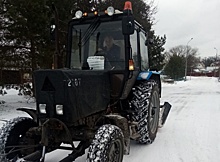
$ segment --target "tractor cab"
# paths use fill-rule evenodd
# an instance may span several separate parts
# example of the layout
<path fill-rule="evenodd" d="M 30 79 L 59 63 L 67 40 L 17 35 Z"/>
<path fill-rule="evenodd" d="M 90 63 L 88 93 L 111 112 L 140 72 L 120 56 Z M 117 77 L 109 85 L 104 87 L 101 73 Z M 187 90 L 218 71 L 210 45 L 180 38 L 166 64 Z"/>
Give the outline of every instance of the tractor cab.
<path fill-rule="evenodd" d="M 125 70 L 125 66 L 124 37 L 122 33 L 122 28 L 120 20 L 108 21 L 102 20 L 97 17 L 92 20 L 92 22 L 85 21 L 85 25 L 79 22 L 75 25 L 73 24 L 71 32 L 70 50 L 69 57 L 69 69 L 80 70 Z"/>
<path fill-rule="evenodd" d="M 84 13 L 81 11 L 77 11 L 73 20 L 69 22 L 68 41 L 67 68 L 74 70 L 81 71 L 83 73 L 94 73 L 97 71 L 106 71 L 109 75 L 111 88 L 111 99 L 122 99 L 127 97 L 140 71 L 141 70 L 148 70 L 148 59 L 147 46 L 140 47 L 140 43 L 146 42 L 146 34 L 138 23 L 133 19 L 132 10 L 130 2 L 126 2 L 123 12 L 116 10 L 112 7 L 108 7 L 106 11 L 100 12 L 94 11 L 94 13 Z"/>

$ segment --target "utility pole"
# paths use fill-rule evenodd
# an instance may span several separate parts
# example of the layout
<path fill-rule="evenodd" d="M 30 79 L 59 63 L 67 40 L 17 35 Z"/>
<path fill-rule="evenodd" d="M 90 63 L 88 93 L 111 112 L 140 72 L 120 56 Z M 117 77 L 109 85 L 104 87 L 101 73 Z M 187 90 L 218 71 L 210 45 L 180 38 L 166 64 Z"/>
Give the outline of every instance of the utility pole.
<path fill-rule="evenodd" d="M 218 59 L 218 51 L 216 47 L 213 48 L 216 50 L 216 59 L 214 71 L 214 75 L 216 78 L 217 74 L 216 71 Z"/>
<path fill-rule="evenodd" d="M 188 60 L 187 62 L 188 54 L 188 46 L 189 42 L 194 38 L 192 38 L 187 42 L 186 49 L 186 58 L 185 63 L 186 61 L 185 66 L 185 76 L 184 81 L 188 80 L 187 79 L 186 77 L 187 75 L 187 64 Z"/>

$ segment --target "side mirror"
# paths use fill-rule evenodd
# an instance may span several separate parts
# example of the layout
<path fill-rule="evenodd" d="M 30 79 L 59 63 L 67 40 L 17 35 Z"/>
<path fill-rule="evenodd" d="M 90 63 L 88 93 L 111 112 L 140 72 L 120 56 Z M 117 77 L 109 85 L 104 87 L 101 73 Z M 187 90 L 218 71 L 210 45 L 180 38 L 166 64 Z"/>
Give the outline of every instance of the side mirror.
<path fill-rule="evenodd" d="M 134 23 L 135 25 L 134 21 L 134 17 L 132 16 L 124 16 L 122 19 L 122 31 L 124 35 L 129 35 L 134 33 L 134 28 L 135 30 Z"/>

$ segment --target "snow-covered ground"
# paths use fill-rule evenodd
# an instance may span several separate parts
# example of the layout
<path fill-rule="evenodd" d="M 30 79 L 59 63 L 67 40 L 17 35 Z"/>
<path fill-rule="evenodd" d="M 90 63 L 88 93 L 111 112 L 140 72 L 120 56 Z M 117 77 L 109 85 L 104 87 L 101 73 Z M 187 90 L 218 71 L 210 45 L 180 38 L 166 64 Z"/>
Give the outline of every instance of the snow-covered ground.
<path fill-rule="evenodd" d="M 219 127 L 220 119 L 220 82 L 218 82 L 216 78 L 200 77 L 192 77 L 192 79 L 185 82 L 177 82 L 174 84 L 163 84 L 161 103 L 167 101 L 172 104 L 172 108 L 166 123 L 165 126 L 158 131 L 157 137 L 153 144 L 149 145 L 140 145 L 132 141 L 131 146 L 130 155 L 124 156 L 124 162 L 202 162 L 220 162 L 220 125 Z M 11 89 L 6 96 L 0 96 L 0 101 L 3 100 L 7 102 L 4 104 L 0 104 L 0 120 L 7 120 L 19 116 L 28 116 L 24 113 L 15 111 L 16 107 L 34 107 L 35 105 L 32 99 L 28 101 L 27 99 L 22 96 L 17 96 L 17 91 Z M 71 152 L 61 150 L 57 150 L 45 156 L 46 158 L 46 162 L 57 162 Z M 87 156 L 85 155 L 76 159 L 76 162 L 85 162 Z M 5 122 L 0 121 L 0 126 Z"/>

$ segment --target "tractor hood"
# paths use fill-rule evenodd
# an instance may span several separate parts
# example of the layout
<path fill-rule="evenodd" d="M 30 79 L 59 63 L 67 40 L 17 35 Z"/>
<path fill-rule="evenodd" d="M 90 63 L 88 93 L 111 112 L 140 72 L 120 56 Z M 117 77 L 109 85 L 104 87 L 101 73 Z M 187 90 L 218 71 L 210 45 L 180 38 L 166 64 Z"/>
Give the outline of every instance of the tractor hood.
<path fill-rule="evenodd" d="M 110 101 L 110 82 L 109 75 L 107 71 L 84 71 L 66 70 L 62 70 L 39 70 L 34 73 L 35 88 L 37 107 L 38 112 L 41 117 L 59 118 L 61 120 L 67 123 L 72 123 L 78 120 L 98 112 L 105 110 Z M 39 104 L 46 106 L 46 112 L 43 113 L 39 111 Z M 57 104 L 63 108 L 63 114 L 57 113 L 56 108 Z"/>

